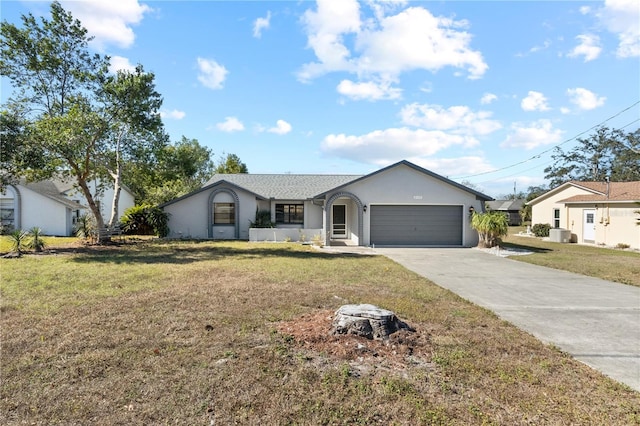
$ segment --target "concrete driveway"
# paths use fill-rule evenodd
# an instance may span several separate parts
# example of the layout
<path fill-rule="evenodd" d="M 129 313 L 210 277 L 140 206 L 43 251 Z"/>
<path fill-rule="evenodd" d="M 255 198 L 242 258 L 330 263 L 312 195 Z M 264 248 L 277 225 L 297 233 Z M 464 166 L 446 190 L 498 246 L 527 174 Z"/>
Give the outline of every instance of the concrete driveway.
<path fill-rule="evenodd" d="M 542 341 L 552 344 L 569 353 L 575 358 L 640 392 L 640 288 L 524 263 L 490 254 L 477 249 L 453 248 L 376 248 L 375 252 L 386 256 L 420 275 L 474 303 L 491 310 L 503 319 L 532 334 Z"/>

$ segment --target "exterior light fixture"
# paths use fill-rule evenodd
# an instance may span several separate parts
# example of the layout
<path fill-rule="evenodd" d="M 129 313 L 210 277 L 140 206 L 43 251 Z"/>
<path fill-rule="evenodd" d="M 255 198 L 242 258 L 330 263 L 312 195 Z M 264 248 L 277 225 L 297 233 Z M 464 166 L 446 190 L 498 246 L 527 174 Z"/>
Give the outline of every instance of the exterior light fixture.
<path fill-rule="evenodd" d="M 366 203 L 363 207 L 363 210 L 366 214 L 367 210 L 367 206 Z"/>
<path fill-rule="evenodd" d="M 472 206 L 470 206 L 468 210 L 469 210 L 469 214 L 470 216 L 473 215 L 474 211 L 475 213 L 475 208 Z"/>

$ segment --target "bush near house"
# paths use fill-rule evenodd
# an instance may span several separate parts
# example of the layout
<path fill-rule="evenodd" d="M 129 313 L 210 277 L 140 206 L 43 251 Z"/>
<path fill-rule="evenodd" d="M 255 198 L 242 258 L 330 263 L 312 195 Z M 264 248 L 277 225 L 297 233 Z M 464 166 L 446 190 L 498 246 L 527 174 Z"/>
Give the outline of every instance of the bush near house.
<path fill-rule="evenodd" d="M 489 248 L 494 247 L 500 244 L 501 238 L 507 235 L 509 227 L 508 222 L 508 215 L 503 212 L 497 211 L 489 211 L 485 213 L 474 213 L 471 222 L 471 226 L 479 233 L 479 247 Z"/>
<path fill-rule="evenodd" d="M 165 212 L 157 206 L 153 206 L 146 204 L 131 207 L 125 211 L 121 221 L 121 229 L 125 234 L 134 235 L 156 235 L 160 237 L 165 237 L 169 232 L 168 224 L 169 214 Z"/>
<path fill-rule="evenodd" d="M 260 210 L 256 207 L 255 221 L 250 222 L 250 228 L 271 228 L 275 227 L 275 223 L 271 221 L 271 212 L 268 210 Z"/>
<path fill-rule="evenodd" d="M 531 229 L 531 230 L 537 238 L 538 237 L 549 237 L 551 226 L 551 225 L 547 223 L 545 224 L 535 224 Z"/>

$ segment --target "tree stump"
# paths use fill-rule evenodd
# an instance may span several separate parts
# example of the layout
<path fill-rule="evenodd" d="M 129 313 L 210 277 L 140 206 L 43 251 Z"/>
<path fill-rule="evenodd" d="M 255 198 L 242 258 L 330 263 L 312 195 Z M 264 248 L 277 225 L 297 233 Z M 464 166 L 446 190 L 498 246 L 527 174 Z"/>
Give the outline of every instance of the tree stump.
<path fill-rule="evenodd" d="M 370 304 L 361 304 L 359 305 L 343 305 L 336 311 L 332 326 L 332 334 L 352 334 L 364 337 L 368 339 L 385 340 L 393 333 L 402 329 L 414 332 L 416 330 L 397 318 L 392 311 L 386 310 Z"/>

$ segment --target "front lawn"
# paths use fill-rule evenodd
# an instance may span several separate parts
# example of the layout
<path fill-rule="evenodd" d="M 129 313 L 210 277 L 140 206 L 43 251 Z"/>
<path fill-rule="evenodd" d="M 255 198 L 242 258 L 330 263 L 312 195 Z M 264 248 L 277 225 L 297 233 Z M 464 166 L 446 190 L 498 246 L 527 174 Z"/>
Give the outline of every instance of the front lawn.
<path fill-rule="evenodd" d="M 533 264 L 564 270 L 576 273 L 631 285 L 640 286 L 640 252 L 634 251 L 608 248 L 577 244 L 557 243 L 543 240 L 539 238 L 518 236 L 516 231 L 511 227 L 509 236 L 503 239 L 503 246 L 533 251 L 533 254 L 522 256 L 511 256 L 512 259 Z"/>
<path fill-rule="evenodd" d="M 60 247 L 67 247 L 80 244 L 80 240 L 76 237 L 63 237 L 45 236 L 43 239 L 47 246 L 59 248 Z M 4 254 L 9 252 L 12 248 L 12 244 L 11 237 L 7 235 L 0 235 L 0 254 Z M 27 238 L 28 241 L 30 238 Z"/>
<path fill-rule="evenodd" d="M 79 248 L 50 255 L 27 255 L 20 259 L 0 259 L 0 328 L 2 343 L 0 381 L 0 424 L 34 424 L 303 424 L 420 424 L 463 425 L 596 424 L 619 425 L 640 424 L 640 394 L 616 382 L 508 324 L 486 310 L 469 303 L 381 256 L 329 254 L 296 244 L 252 244 L 244 242 L 153 242 L 116 246 Z M 351 337 L 328 336 L 331 313 L 344 303 L 371 303 L 393 311 L 418 331 L 394 335 L 388 345 Z"/>

